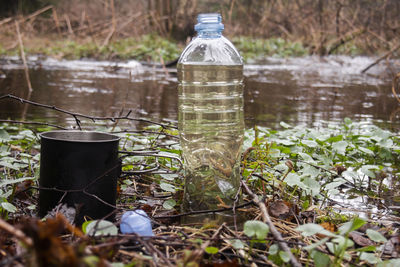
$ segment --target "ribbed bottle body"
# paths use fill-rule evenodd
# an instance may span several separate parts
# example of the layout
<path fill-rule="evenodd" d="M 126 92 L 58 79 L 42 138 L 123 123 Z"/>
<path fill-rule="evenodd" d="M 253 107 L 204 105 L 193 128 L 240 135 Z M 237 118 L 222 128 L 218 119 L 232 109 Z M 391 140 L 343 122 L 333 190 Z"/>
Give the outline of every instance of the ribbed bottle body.
<path fill-rule="evenodd" d="M 243 65 L 218 65 L 196 64 L 180 64 L 178 65 L 179 122 L 180 139 L 185 168 L 185 194 L 184 209 L 188 211 L 193 210 L 203 210 L 216 208 L 222 201 L 226 204 L 231 204 L 237 193 L 240 183 L 240 160 L 244 131 L 243 108 Z"/>

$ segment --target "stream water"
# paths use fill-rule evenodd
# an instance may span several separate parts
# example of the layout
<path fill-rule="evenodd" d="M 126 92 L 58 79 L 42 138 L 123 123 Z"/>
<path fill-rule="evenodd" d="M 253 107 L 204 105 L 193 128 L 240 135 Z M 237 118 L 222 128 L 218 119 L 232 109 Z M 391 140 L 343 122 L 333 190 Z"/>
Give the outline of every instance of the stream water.
<path fill-rule="evenodd" d="M 245 64 L 245 115 L 246 127 L 251 127 L 255 124 L 274 128 L 278 128 L 281 121 L 295 125 L 320 126 L 325 121 L 340 123 L 346 117 L 356 120 L 368 121 L 398 132 L 400 128 L 400 106 L 391 91 L 393 73 L 400 71 L 399 61 L 384 62 L 373 67 L 363 75 L 361 71 L 376 59 L 365 57 L 356 57 L 336 56 L 334 57 L 312 57 L 283 59 L 269 58 L 257 64 Z M 30 57 L 28 61 L 30 78 L 33 90 L 29 100 L 92 116 L 117 116 L 123 110 L 125 115 L 128 110 L 132 110 L 131 117 L 143 118 L 155 121 L 177 121 L 177 80 L 175 68 L 163 68 L 159 66 L 152 66 L 134 61 L 120 62 L 82 60 L 76 61 L 45 59 L 38 57 Z M 75 125 L 75 121 L 71 116 L 48 109 L 39 108 L 31 105 L 27 106 L 9 99 L 0 101 L 0 119 L 22 119 L 53 123 L 60 125 Z M 28 93 L 23 66 L 19 58 L 0 59 L 0 95 L 11 94 L 24 98 L 28 98 Z M 369 212 L 375 212 L 379 209 L 374 205 L 370 205 L 362 199 L 356 200 L 343 200 L 342 203 Z M 139 123 L 134 123 L 129 127 L 140 128 Z"/>
<path fill-rule="evenodd" d="M 356 120 L 366 120 L 387 125 L 398 129 L 399 121 L 398 111 L 399 106 L 391 91 L 391 74 L 386 63 L 376 65 L 365 74 L 360 71 L 373 62 L 374 58 L 338 56 L 334 57 L 312 57 L 283 59 L 269 58 L 257 64 L 245 65 L 245 113 L 247 128 L 255 124 L 276 128 L 281 120 L 294 125 L 303 124 L 310 126 L 317 126 L 323 121 L 339 122 L 346 117 Z M 30 100 L 89 115 L 104 116 L 114 116 L 123 111 L 133 110 L 131 116 L 161 121 L 165 119 L 177 120 L 177 81 L 175 68 L 164 68 L 146 65 L 135 61 L 121 62 L 78 60 L 74 61 L 43 59 L 36 57 L 29 57 L 29 72 L 33 90 Z M 18 58 L 0 59 L 0 95 L 11 94 L 27 98 L 28 92 L 23 67 Z M 28 106 L 25 119 L 44 121 L 63 125 L 76 123 L 71 117 L 49 110 Z M 7 100 L 0 103 L 0 118 L 20 119 L 25 107 L 16 101 Z M 389 68 L 400 68 L 397 62 L 391 62 Z"/>

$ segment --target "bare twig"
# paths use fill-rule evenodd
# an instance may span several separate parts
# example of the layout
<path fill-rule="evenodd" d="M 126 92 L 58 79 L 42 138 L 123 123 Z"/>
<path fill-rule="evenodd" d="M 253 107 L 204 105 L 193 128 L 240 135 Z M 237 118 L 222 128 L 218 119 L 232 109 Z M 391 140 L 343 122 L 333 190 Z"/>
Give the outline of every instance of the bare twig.
<path fill-rule="evenodd" d="M 64 18 L 67 24 L 69 34 L 73 36 L 74 34 L 70 20 L 68 15 L 66 14 L 64 14 Z"/>
<path fill-rule="evenodd" d="M 55 8 L 52 9 L 52 14 L 56 27 L 58 33 L 61 37 L 61 32 L 60 25 L 57 13 Z"/>
<path fill-rule="evenodd" d="M 146 134 L 158 134 L 166 136 L 170 138 L 178 139 L 179 141 L 179 137 L 175 135 L 173 135 L 163 132 L 156 131 L 140 130 L 132 130 L 124 129 L 126 130 L 116 131 L 111 131 L 115 134 L 120 133 L 129 133 Z"/>
<path fill-rule="evenodd" d="M 32 92 L 33 90 L 31 84 L 30 78 L 29 76 L 29 72 L 26 60 L 22 38 L 20 33 L 19 22 L 17 21 L 15 21 L 16 30 L 18 38 L 18 40 L 20 48 L 21 58 L 23 62 L 24 69 L 26 80 L 28 87 L 29 92 Z"/>
<path fill-rule="evenodd" d="M 372 67 L 379 63 L 381 61 L 385 59 L 389 56 L 394 52 L 399 49 L 400 49 L 400 44 L 399 44 L 393 48 L 382 56 L 380 57 L 368 66 L 361 71 L 361 73 L 364 73 Z"/>
<path fill-rule="evenodd" d="M 49 10 L 50 9 L 54 8 L 52 7 L 54 6 L 51 5 L 47 6 L 34 12 L 26 17 L 25 17 L 21 20 L 18 22 L 22 23 L 33 18 L 34 18 L 39 15 Z"/>
<path fill-rule="evenodd" d="M 206 248 L 210 245 L 211 241 L 212 240 L 216 238 L 220 233 L 222 229 L 226 226 L 226 223 L 223 223 L 215 232 L 211 238 L 211 240 L 208 240 L 201 245 L 201 247 L 193 252 L 190 257 L 190 261 L 197 262 L 199 262 L 200 261 L 202 256 L 204 253 Z"/>
<path fill-rule="evenodd" d="M 105 46 L 108 44 L 114 34 L 116 30 L 116 24 L 115 11 L 114 0 L 110 0 L 110 4 L 112 17 L 111 29 L 109 33 L 104 41 L 102 46 L 104 47 Z"/>
<path fill-rule="evenodd" d="M 394 78 L 392 84 L 392 92 L 395 97 L 400 104 L 400 99 L 397 93 L 396 94 L 396 89 L 398 82 L 398 81 L 400 78 L 400 71 Z"/>
<path fill-rule="evenodd" d="M 242 185 L 250 196 L 252 197 L 254 203 L 258 205 L 261 211 L 262 217 L 263 217 L 263 221 L 267 223 L 269 227 L 272 234 L 278 242 L 280 248 L 284 251 L 289 255 L 292 266 L 298 267 L 302 266 L 297 260 L 291 252 L 290 249 L 280 233 L 275 227 L 268 213 L 266 206 L 264 202 L 259 200 L 258 196 L 250 190 L 250 189 L 244 181 L 241 181 Z"/>
<path fill-rule="evenodd" d="M 155 255 L 158 255 L 163 261 L 167 266 L 173 267 L 172 263 L 170 262 L 168 258 L 155 247 L 151 242 L 146 242 L 148 241 L 141 239 L 143 238 L 138 238 L 139 242 L 144 246 L 145 246 L 149 253 L 153 254 L 153 259 L 155 259 Z M 156 263 L 156 260 L 155 261 Z"/>
<path fill-rule="evenodd" d="M 345 35 L 340 36 L 337 40 L 334 40 L 332 45 L 328 52 L 329 55 L 336 51 L 339 47 L 355 39 L 366 32 L 365 28 L 361 29 L 358 29 L 345 34 Z"/>
<path fill-rule="evenodd" d="M 6 18 L 0 21 L 0 26 L 2 26 L 2 25 L 7 23 L 13 20 L 11 19 L 13 18 Z"/>
<path fill-rule="evenodd" d="M 33 240 L 29 237 L 25 235 L 22 231 L 16 228 L 10 224 L 0 218 L 0 229 L 2 229 L 14 236 L 22 242 L 29 246 L 32 246 L 33 244 Z"/>
<path fill-rule="evenodd" d="M 235 205 L 235 207 L 229 207 L 211 210 L 201 210 L 188 212 L 179 214 L 165 215 L 157 215 L 152 218 L 156 219 L 160 219 L 177 218 L 190 215 L 204 214 L 209 213 L 214 213 L 232 210 L 233 208 L 237 209 L 242 208 L 250 205 L 254 202 L 253 201 L 249 201 L 239 205 Z"/>
<path fill-rule="evenodd" d="M 67 130 L 67 128 L 60 126 L 48 123 L 44 123 L 31 121 L 20 121 L 12 120 L 0 119 L 0 122 L 5 123 L 21 124 L 36 125 L 48 126 L 56 128 L 63 130 Z"/>
<path fill-rule="evenodd" d="M 169 125 L 144 119 L 133 118 L 129 117 L 131 111 L 128 111 L 126 115 L 117 117 L 101 117 L 91 116 L 70 111 L 55 107 L 55 106 L 43 104 L 27 100 L 10 94 L 0 96 L 0 101 L 7 98 L 19 101 L 21 103 L 27 103 L 36 106 L 49 109 L 69 115 L 73 117 L 78 125 L 79 126 L 80 126 L 80 122 L 79 118 L 83 118 L 88 119 L 93 121 L 100 120 L 108 120 L 114 122 L 117 120 L 125 120 L 142 122 L 152 124 L 158 125 L 164 128 L 170 128 L 177 129 L 177 127 L 172 125 Z"/>
<path fill-rule="evenodd" d="M 127 155 L 146 156 L 151 156 L 155 157 L 168 158 L 173 159 L 179 162 L 180 166 L 180 169 L 176 171 L 179 172 L 183 167 L 183 163 L 179 157 L 171 155 L 159 154 L 158 152 L 154 152 L 150 151 L 151 152 L 137 151 L 120 151 L 119 153 L 125 154 Z"/>

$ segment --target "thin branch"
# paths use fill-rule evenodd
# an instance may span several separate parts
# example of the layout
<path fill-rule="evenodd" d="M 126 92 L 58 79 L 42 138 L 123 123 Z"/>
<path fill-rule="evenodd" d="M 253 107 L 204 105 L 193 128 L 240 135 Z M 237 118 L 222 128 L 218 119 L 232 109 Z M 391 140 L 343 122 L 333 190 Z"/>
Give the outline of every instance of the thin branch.
<path fill-rule="evenodd" d="M 137 156 L 151 156 L 165 158 L 173 159 L 178 161 L 180 165 L 180 169 L 176 171 L 179 172 L 183 167 L 183 163 L 179 157 L 171 155 L 167 155 L 159 154 L 159 152 L 148 151 L 119 151 L 119 153 L 124 154 L 126 154 L 126 156 L 130 155 Z"/>
<path fill-rule="evenodd" d="M 280 248 L 284 251 L 289 254 L 291 264 L 295 267 L 299 267 L 302 266 L 297 260 L 291 252 L 290 249 L 280 233 L 275 227 L 268 213 L 266 206 L 264 202 L 259 200 L 258 196 L 250 190 L 250 189 L 244 181 L 241 181 L 242 185 L 250 196 L 253 198 L 253 202 L 259 206 L 263 219 L 268 225 L 272 234 L 278 242 Z"/>
<path fill-rule="evenodd" d="M 60 126 L 52 124 L 46 123 L 37 122 L 31 121 L 20 121 L 12 120 L 0 119 L 0 122 L 7 123 L 20 124 L 37 125 L 47 126 L 57 128 L 62 130 L 66 130 L 69 129 L 61 126 Z"/>
<path fill-rule="evenodd" d="M 395 97 L 400 104 L 400 99 L 397 93 L 396 92 L 396 87 L 398 83 L 398 80 L 400 80 L 400 71 L 394 78 L 392 84 L 392 92 Z"/>
<path fill-rule="evenodd" d="M 361 73 L 364 73 L 372 67 L 379 63 L 381 61 L 385 59 L 389 56 L 394 52 L 399 49 L 400 49 L 400 44 L 399 44 L 392 49 L 376 60 L 361 71 Z"/>
<path fill-rule="evenodd" d="M 155 258 L 155 254 L 159 256 L 167 266 L 172 267 L 174 266 L 172 264 L 166 256 L 162 253 L 150 242 L 145 242 L 147 241 L 142 238 L 139 238 L 139 242 L 144 246 L 145 246 L 149 253 L 151 253 L 153 257 L 154 260 Z M 153 261 L 156 262 L 156 260 Z"/>
<path fill-rule="evenodd" d="M 141 130 L 132 130 L 124 129 L 126 130 L 117 131 L 113 131 L 114 134 L 121 133 L 130 133 L 147 134 L 159 134 L 172 138 L 180 140 L 179 139 L 179 137 L 174 135 L 169 134 L 164 132 L 155 131 Z"/>
<path fill-rule="evenodd" d="M 160 219 L 177 218 L 190 215 L 204 214 L 207 213 L 214 213 L 232 210 L 233 208 L 237 209 L 245 207 L 252 204 L 253 202 L 254 201 L 249 201 L 239 205 L 235 205 L 235 207 L 229 207 L 217 209 L 204 210 L 194 211 L 179 214 L 167 215 L 159 215 L 152 217 L 155 219 Z"/>
<path fill-rule="evenodd" d="M 26 21 L 36 17 L 41 14 L 55 7 L 51 6 L 53 5 L 48 5 L 50 6 L 47 6 L 34 12 L 26 17 L 23 18 L 18 22 L 22 23 Z"/>
<path fill-rule="evenodd" d="M 15 21 L 16 30 L 20 49 L 21 57 L 23 63 L 26 80 L 28 87 L 29 92 L 32 92 L 33 90 L 31 84 L 30 78 L 29 76 L 29 72 L 25 55 L 24 51 L 24 47 L 21 35 L 18 21 Z"/>
<path fill-rule="evenodd" d="M 0 96 L 0 100 L 7 99 L 11 99 L 16 100 L 22 103 L 26 103 L 31 105 L 49 109 L 62 113 L 72 116 L 76 121 L 76 122 L 80 127 L 80 122 L 79 118 L 83 118 L 88 119 L 93 121 L 100 120 L 108 120 L 114 122 L 117 120 L 125 120 L 142 122 L 152 124 L 158 125 L 164 128 L 170 128 L 177 129 L 177 126 L 169 125 L 165 124 L 144 119 L 133 118 L 129 117 L 129 116 L 131 112 L 130 110 L 125 116 L 111 117 L 101 117 L 91 116 L 70 111 L 64 109 L 58 108 L 55 106 L 44 104 L 39 103 L 28 100 L 15 96 L 11 94 L 7 94 L 7 95 Z"/>
<path fill-rule="evenodd" d="M 200 261 L 202 256 L 204 253 L 206 248 L 210 245 L 211 241 L 211 240 L 208 240 L 202 244 L 201 247 L 193 252 L 190 257 L 190 261 L 197 262 L 199 262 Z M 220 234 L 221 230 L 225 227 L 226 223 L 224 222 L 215 232 L 211 238 L 212 240 L 214 239 Z"/>
<path fill-rule="evenodd" d="M 14 236 L 22 242 L 29 246 L 32 246 L 33 244 L 33 240 L 29 237 L 25 235 L 22 231 L 16 228 L 12 225 L 8 223 L 0 218 L 0 228 Z"/>
<path fill-rule="evenodd" d="M 112 17 L 111 29 L 109 33 L 103 43 L 102 46 L 103 47 L 107 45 L 108 45 L 109 42 L 114 34 L 116 30 L 116 24 L 115 11 L 114 0 L 110 0 L 110 5 Z"/>

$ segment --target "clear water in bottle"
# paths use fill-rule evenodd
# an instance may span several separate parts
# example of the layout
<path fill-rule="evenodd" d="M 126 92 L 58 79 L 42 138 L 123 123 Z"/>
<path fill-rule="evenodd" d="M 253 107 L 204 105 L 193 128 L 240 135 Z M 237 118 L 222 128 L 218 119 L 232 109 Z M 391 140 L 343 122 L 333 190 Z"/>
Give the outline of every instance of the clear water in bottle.
<path fill-rule="evenodd" d="M 199 35 L 186 47 L 178 62 L 179 126 L 180 137 L 185 169 L 185 189 L 183 206 L 185 211 L 216 209 L 218 205 L 224 203 L 231 206 L 237 194 L 240 183 L 240 161 L 244 130 L 243 111 L 243 65 L 240 55 L 231 43 L 221 35 L 223 27 L 220 14 L 200 14 L 195 28 Z"/>

